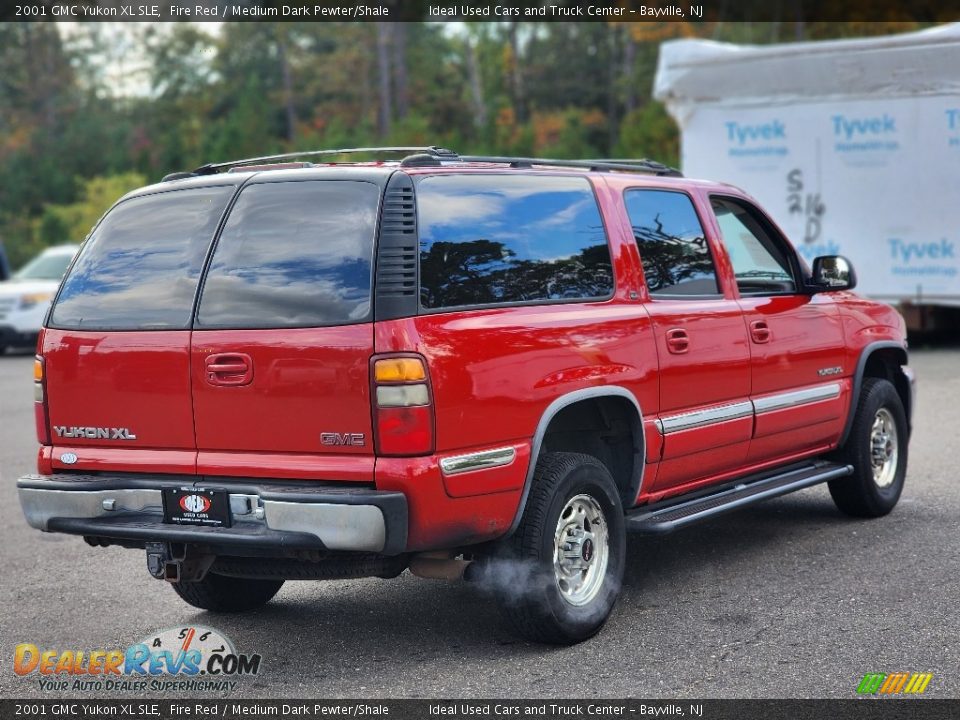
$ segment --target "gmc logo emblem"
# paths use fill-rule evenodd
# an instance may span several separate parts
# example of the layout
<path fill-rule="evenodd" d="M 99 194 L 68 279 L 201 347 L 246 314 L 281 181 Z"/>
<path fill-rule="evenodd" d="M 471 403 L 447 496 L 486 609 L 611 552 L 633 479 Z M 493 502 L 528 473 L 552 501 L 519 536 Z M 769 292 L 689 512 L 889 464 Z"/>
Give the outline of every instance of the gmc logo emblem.
<path fill-rule="evenodd" d="M 349 433 L 323 432 L 320 436 L 322 445 L 331 446 L 365 446 L 365 435 L 362 433 Z"/>

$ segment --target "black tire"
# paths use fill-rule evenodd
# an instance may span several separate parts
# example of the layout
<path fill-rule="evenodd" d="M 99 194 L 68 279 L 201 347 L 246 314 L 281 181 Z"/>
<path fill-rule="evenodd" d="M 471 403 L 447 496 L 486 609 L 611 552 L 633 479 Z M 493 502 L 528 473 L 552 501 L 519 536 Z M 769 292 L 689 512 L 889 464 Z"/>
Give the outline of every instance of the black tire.
<path fill-rule="evenodd" d="M 174 591 L 185 601 L 192 606 L 213 612 L 230 613 L 242 612 L 260 608 L 273 598 L 283 585 L 284 580 L 273 580 L 238 578 L 209 573 L 199 582 L 182 582 L 172 583 Z"/>
<path fill-rule="evenodd" d="M 622 504 L 614 481 L 606 467 L 594 456 L 572 453 L 545 453 L 539 458 L 529 496 L 519 525 L 515 533 L 503 542 L 495 560 L 489 563 L 484 575 L 496 593 L 505 618 L 517 633 L 533 641 L 555 644 L 573 644 L 590 638 L 605 624 L 618 596 L 623 579 L 625 552 L 625 530 Z M 570 548 L 577 555 L 571 562 L 597 563 L 593 595 L 585 594 L 583 604 L 573 605 L 561 589 L 561 583 L 566 583 L 554 566 L 554 555 L 561 511 L 568 510 L 568 522 L 575 511 L 567 505 L 571 502 L 591 505 L 581 497 L 590 498 L 602 512 L 602 520 L 592 526 L 587 519 L 588 530 L 596 533 L 597 545 L 585 538 Z M 606 569 L 601 574 L 601 537 L 606 524 Z M 589 577 L 589 570 L 585 570 L 583 577 Z"/>
<path fill-rule="evenodd" d="M 845 445 L 833 456 L 839 462 L 852 465 L 854 470 L 852 475 L 833 480 L 828 483 L 830 493 L 838 509 L 850 516 L 868 518 L 880 517 L 890 513 L 896 505 L 903 490 L 908 456 L 908 426 L 902 402 L 894 386 L 887 380 L 876 378 L 865 378 L 850 433 Z M 889 464 L 889 474 L 885 476 L 881 470 L 879 485 L 874 474 L 872 439 L 874 434 L 874 424 L 878 417 L 891 421 L 896 432 L 893 441 L 897 457 Z"/>

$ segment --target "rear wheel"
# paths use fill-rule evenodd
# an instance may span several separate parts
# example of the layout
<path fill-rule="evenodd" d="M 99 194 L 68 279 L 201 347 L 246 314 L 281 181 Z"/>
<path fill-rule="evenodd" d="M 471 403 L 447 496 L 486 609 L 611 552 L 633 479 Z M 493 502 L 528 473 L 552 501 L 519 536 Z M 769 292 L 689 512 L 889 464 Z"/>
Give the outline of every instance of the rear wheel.
<path fill-rule="evenodd" d="M 487 571 L 499 598 L 505 617 L 518 633 L 532 640 L 557 644 L 571 644 L 590 638 L 604 625 L 618 596 L 624 571 L 625 541 L 623 510 L 616 486 L 606 467 L 593 456 L 571 453 L 546 453 L 539 459 L 532 487 L 519 527 Z"/>
<path fill-rule="evenodd" d="M 202 580 L 195 582 L 184 581 L 172 583 L 174 591 L 185 601 L 195 607 L 210 611 L 228 613 L 248 611 L 262 607 L 279 591 L 283 584 L 284 580 L 274 580 L 239 578 L 207 573 Z"/>
<path fill-rule="evenodd" d="M 903 488 L 907 463 L 908 428 L 902 402 L 894 386 L 887 379 L 867 378 L 864 382 L 850 434 L 846 444 L 836 455 L 836 460 L 854 466 L 854 474 L 828 482 L 829 489 L 836 505 L 844 513 L 857 517 L 878 517 L 888 514 L 897 504 Z"/>

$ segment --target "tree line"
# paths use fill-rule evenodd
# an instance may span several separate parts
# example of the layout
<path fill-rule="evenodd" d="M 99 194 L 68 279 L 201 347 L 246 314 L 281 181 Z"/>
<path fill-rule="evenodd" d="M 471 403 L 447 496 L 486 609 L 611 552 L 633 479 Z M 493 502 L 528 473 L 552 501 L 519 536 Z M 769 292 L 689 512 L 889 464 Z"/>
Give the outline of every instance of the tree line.
<path fill-rule="evenodd" d="M 661 105 L 649 97 L 660 43 L 671 38 L 697 36 L 735 42 L 774 42 L 883 33 L 914 29 L 917 23 L 533 23 L 281 23 L 224 23 L 215 34 L 201 24 L 74 24 L 69 30 L 52 23 L 0 23 L 0 208 L 0 237 L 15 268 L 48 244 L 81 241 L 95 221 L 123 192 L 167 174 L 210 162 L 298 150 L 377 145 L 441 145 L 460 152 L 567 157 L 648 157 L 675 165 L 678 161 L 678 130 Z"/>

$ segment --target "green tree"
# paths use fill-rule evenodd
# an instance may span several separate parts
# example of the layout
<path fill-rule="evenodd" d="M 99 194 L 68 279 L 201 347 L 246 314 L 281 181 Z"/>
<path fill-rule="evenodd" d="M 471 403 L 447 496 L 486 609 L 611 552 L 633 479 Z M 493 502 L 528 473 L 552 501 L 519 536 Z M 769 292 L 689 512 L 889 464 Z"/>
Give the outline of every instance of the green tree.
<path fill-rule="evenodd" d="M 632 112 L 624 118 L 616 151 L 617 157 L 638 158 L 646 158 L 658 161 L 674 167 L 679 167 L 679 130 L 663 105 L 656 101 L 650 101 L 640 109 Z"/>
<path fill-rule="evenodd" d="M 37 235 L 44 246 L 66 242 L 78 242 L 86 236 L 104 213 L 123 195 L 131 190 L 146 184 L 146 178 L 136 173 L 126 173 L 118 175 L 94 178 L 78 181 L 81 187 L 78 200 L 70 204 L 46 206 L 37 223 Z"/>

